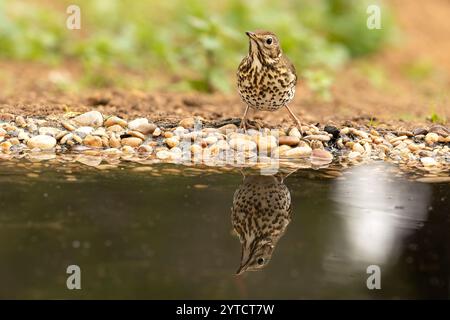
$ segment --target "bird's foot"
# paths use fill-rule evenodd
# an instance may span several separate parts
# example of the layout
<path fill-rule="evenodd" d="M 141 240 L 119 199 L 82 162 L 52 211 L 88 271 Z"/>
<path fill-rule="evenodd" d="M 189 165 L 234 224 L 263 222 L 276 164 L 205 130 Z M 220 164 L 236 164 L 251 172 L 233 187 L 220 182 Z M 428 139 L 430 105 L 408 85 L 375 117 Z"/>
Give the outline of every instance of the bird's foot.
<path fill-rule="evenodd" d="M 240 129 L 243 130 L 244 133 L 248 132 L 247 131 L 247 120 L 241 120 Z"/>

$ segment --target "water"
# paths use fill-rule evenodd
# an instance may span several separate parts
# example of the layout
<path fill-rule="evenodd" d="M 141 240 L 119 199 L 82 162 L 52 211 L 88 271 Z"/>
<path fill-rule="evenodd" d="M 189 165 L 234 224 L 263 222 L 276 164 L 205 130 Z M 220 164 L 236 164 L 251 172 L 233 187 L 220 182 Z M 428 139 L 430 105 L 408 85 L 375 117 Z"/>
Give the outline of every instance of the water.
<path fill-rule="evenodd" d="M 365 299 L 396 298 L 449 298 L 450 260 L 450 185 L 412 182 L 398 174 L 394 168 L 378 164 L 356 167 L 345 171 L 341 178 L 335 170 L 325 174 L 323 170 L 300 170 L 285 177 L 284 182 L 291 194 L 292 220 L 273 251 L 272 258 L 266 267 L 258 271 L 235 275 L 240 263 L 241 245 L 231 223 L 231 209 L 234 193 L 244 181 L 240 170 L 221 171 L 164 165 L 139 168 L 128 167 L 106 170 L 66 165 L 57 168 L 23 162 L 9 166 L 2 165 L 0 175 L 0 298 L 42 298 L 59 299 L 75 298 L 210 299 L 285 298 L 289 299 L 350 298 Z M 66 286 L 66 267 L 74 264 L 81 268 L 81 290 L 68 290 Z M 379 266 L 381 290 L 367 288 L 367 268 L 372 265 Z M 258 173 L 243 170 L 247 177 Z"/>

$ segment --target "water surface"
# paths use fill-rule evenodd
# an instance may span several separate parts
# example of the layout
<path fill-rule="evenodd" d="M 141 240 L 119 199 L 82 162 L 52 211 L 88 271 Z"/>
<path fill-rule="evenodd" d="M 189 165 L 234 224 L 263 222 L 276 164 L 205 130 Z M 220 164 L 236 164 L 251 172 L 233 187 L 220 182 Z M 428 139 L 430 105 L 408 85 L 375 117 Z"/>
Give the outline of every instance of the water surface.
<path fill-rule="evenodd" d="M 309 299 L 449 298 L 450 260 L 450 185 L 413 182 L 397 173 L 394 168 L 378 164 L 357 167 L 346 170 L 341 178 L 334 170 L 326 174 L 323 170 L 298 170 L 283 179 L 291 195 L 292 219 L 275 248 L 270 263 L 262 270 L 235 276 L 241 257 L 241 244 L 231 224 L 231 209 L 234 193 L 243 182 L 243 175 L 254 175 L 259 173 L 234 170 L 221 171 L 170 165 L 102 170 L 87 167 L 49 166 L 24 162 L 13 166 L 0 166 L 0 298 L 59 298 L 226 299 L 268 298 Z M 82 274 L 82 290 L 68 290 L 66 286 L 66 267 L 73 264 L 80 266 Z M 378 265 L 381 271 L 381 290 L 368 290 L 366 283 L 369 265 Z"/>

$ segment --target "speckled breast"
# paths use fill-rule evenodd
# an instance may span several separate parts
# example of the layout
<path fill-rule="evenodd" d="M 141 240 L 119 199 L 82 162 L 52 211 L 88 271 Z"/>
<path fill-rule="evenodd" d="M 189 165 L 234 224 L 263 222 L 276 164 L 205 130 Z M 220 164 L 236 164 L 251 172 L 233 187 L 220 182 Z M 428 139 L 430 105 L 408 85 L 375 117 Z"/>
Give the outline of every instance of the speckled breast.
<path fill-rule="evenodd" d="M 238 91 L 243 101 L 249 106 L 255 109 L 265 111 L 273 111 L 278 109 L 289 103 L 293 98 L 295 94 L 295 75 L 294 75 L 287 71 L 283 72 L 277 72 L 276 70 L 265 68 L 261 68 L 258 73 L 252 70 L 246 75 L 238 77 Z"/>

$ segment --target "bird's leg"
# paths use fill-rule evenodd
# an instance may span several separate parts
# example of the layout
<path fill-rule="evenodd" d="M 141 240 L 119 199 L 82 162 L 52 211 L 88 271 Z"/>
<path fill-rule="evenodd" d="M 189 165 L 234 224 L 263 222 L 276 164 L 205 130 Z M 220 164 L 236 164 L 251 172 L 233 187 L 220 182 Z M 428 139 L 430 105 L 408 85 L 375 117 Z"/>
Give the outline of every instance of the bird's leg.
<path fill-rule="evenodd" d="M 240 128 L 243 129 L 244 132 L 246 132 L 246 119 L 249 108 L 249 106 L 247 105 L 242 119 L 241 120 Z"/>
<path fill-rule="evenodd" d="M 297 116 L 296 116 L 288 106 L 289 105 L 285 105 L 286 108 L 289 113 L 289 114 L 294 121 L 298 127 L 299 130 L 302 135 L 303 135 L 303 133 L 301 123 Z"/>

